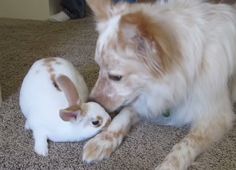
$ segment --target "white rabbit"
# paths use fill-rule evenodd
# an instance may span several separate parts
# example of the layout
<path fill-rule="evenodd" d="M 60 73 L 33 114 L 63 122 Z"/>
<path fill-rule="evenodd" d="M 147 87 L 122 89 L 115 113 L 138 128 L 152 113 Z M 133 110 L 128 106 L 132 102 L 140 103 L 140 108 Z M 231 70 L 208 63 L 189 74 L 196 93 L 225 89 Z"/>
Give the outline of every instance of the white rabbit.
<path fill-rule="evenodd" d="M 84 103 L 86 102 L 88 95 L 88 89 L 83 78 L 71 63 L 61 58 L 46 58 L 37 61 L 33 64 L 23 81 L 20 93 L 20 106 L 23 113 L 26 118 L 25 128 L 33 130 L 33 135 L 35 142 L 34 148 L 36 153 L 46 156 L 48 153 L 48 146 L 47 139 L 56 142 L 75 141 L 79 141 L 93 136 L 107 126 L 111 119 L 107 112 L 98 104 L 93 102 Z"/>

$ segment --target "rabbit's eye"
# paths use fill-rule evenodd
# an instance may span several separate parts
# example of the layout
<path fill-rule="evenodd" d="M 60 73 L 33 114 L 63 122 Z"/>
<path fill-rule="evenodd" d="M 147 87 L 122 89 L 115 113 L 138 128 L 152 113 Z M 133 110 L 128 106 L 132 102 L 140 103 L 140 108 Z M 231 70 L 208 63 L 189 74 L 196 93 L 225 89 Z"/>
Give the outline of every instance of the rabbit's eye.
<path fill-rule="evenodd" d="M 101 126 L 100 125 L 100 121 L 98 120 L 94 121 L 92 121 L 92 124 L 97 127 Z"/>

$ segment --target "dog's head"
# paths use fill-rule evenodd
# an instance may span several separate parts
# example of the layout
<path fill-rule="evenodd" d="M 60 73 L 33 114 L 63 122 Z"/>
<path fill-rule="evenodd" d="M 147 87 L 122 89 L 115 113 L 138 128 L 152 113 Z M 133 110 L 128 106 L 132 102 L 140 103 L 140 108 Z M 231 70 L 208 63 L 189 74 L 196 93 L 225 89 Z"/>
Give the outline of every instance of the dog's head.
<path fill-rule="evenodd" d="M 110 0 L 87 0 L 88 5 L 90 6 L 94 13 L 97 21 L 97 30 L 99 34 L 96 50 L 95 59 L 100 68 L 98 79 L 91 93 L 90 97 L 101 104 L 110 111 L 113 111 L 131 103 L 139 97 L 146 89 L 151 88 L 154 82 L 156 83 L 162 77 L 171 70 L 173 63 L 173 54 L 177 55 L 178 51 L 177 44 L 165 25 L 157 22 L 157 20 L 146 14 L 145 10 L 150 10 L 151 4 L 132 4 L 122 3 L 115 5 L 112 4 Z"/>

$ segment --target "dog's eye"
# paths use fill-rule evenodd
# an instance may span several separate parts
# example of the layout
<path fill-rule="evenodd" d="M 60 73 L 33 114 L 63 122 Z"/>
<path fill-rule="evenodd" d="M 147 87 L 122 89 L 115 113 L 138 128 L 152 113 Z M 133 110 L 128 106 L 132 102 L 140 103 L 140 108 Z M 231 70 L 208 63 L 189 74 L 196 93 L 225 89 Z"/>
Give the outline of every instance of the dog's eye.
<path fill-rule="evenodd" d="M 122 77 L 121 75 L 113 75 L 109 74 L 109 79 L 110 79 L 114 81 L 119 81 L 123 78 Z"/>

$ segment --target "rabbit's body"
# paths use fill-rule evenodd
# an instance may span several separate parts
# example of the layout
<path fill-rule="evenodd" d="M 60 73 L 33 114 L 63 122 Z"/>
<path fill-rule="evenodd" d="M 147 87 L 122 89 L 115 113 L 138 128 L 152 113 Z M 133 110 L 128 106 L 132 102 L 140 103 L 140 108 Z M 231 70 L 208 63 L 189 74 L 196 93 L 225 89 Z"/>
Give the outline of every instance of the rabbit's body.
<path fill-rule="evenodd" d="M 20 106 L 23 113 L 26 118 L 26 122 L 25 127 L 32 130 L 35 140 L 35 150 L 38 154 L 45 155 L 47 154 L 47 139 L 57 142 L 74 141 L 79 141 L 90 137 L 98 133 L 105 124 L 106 121 L 111 120 L 109 116 L 101 106 L 96 103 L 91 102 L 89 103 L 83 103 L 87 100 L 88 94 L 88 89 L 83 78 L 71 63 L 61 58 L 48 58 L 46 59 L 42 59 L 35 62 L 27 74 L 22 84 L 20 95 Z M 70 102 L 65 94 L 66 92 L 60 87 L 58 77 L 63 76 L 67 78 L 65 82 L 70 85 L 73 84 L 76 90 L 68 93 L 72 93 L 68 97 L 78 94 L 79 99 L 75 101 L 71 103 Z M 69 107 L 69 106 L 74 107 L 64 110 L 66 114 L 70 113 L 70 117 L 66 117 L 66 122 L 59 113 L 62 109 Z M 104 120 L 99 127 L 92 125 L 91 121 L 95 121 L 98 117 Z M 69 91 L 74 88 L 68 88 L 67 90 Z M 79 109 L 79 116 L 77 116 L 77 112 Z M 80 104 L 77 104 L 78 100 Z"/>
<path fill-rule="evenodd" d="M 48 138 L 53 141 L 62 141 L 62 138 L 66 137 L 65 141 L 68 140 L 77 140 L 70 137 L 76 133 L 81 133 L 76 130 L 70 122 L 63 121 L 60 117 L 58 113 L 59 110 L 68 107 L 68 102 L 63 92 L 59 92 L 52 82 L 50 73 L 56 77 L 63 74 L 70 78 L 76 88 L 80 93 L 80 99 L 83 103 L 87 100 L 88 94 L 88 90 L 82 77 L 78 72 L 72 65 L 72 64 L 65 60 L 60 58 L 54 58 L 55 60 L 46 61 L 48 59 L 44 59 L 36 61 L 31 68 L 25 78 L 22 85 L 20 99 L 20 103 L 23 114 L 27 117 L 27 124 L 28 128 L 32 129 L 37 129 L 44 130 L 41 128 L 46 127 L 44 131 L 48 131 L 47 134 Z M 54 123 L 55 126 L 47 127 L 49 121 Z M 75 138 L 81 138 L 81 135 L 76 135 Z M 53 68 L 53 72 L 49 72 L 49 68 Z"/>
<path fill-rule="evenodd" d="M 27 116 L 28 113 L 30 113 L 31 106 L 40 107 L 37 109 L 48 109 L 47 105 L 54 104 L 55 108 L 54 109 L 58 108 L 60 109 L 68 107 L 68 103 L 63 93 L 58 93 L 58 89 L 54 86 L 52 82 L 52 78 L 61 75 L 66 75 L 72 81 L 76 88 L 80 93 L 80 99 L 83 103 L 87 100 L 88 94 L 88 90 L 86 85 L 82 77 L 72 64 L 65 60 L 61 58 L 50 58 L 48 59 L 43 59 L 39 60 L 34 63 L 25 77 L 22 85 L 20 99 L 22 107 L 26 103 L 29 107 L 23 107 L 23 108 L 27 110 L 22 110 L 24 115 Z M 37 103 L 33 102 L 36 97 L 37 99 Z M 46 95 L 42 95 L 42 91 L 44 94 Z M 54 100 L 54 103 L 50 102 Z M 50 95 L 45 94 L 51 94 Z"/>

